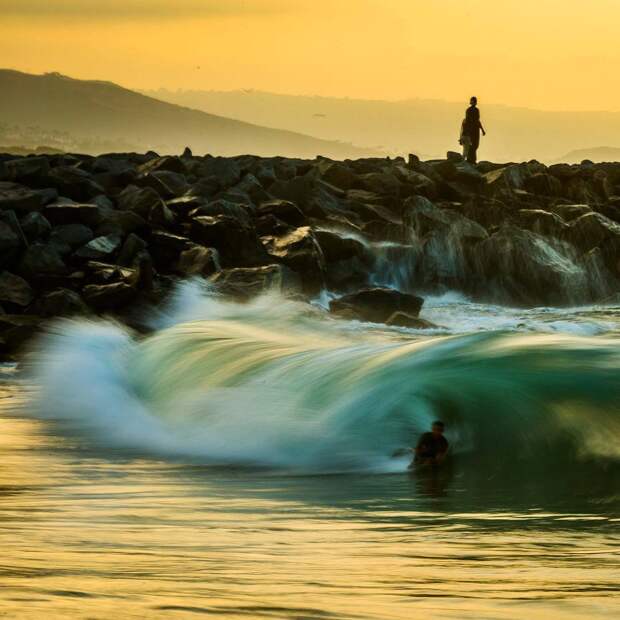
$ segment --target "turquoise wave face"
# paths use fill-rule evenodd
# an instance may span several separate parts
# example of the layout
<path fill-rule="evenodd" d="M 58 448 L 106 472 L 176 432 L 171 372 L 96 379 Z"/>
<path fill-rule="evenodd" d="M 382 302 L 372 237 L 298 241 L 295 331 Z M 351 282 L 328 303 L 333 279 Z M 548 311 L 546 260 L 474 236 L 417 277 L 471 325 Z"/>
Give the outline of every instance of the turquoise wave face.
<path fill-rule="evenodd" d="M 191 300 L 181 296 L 171 315 L 157 317 L 159 328 L 151 337 L 138 341 L 116 324 L 78 321 L 62 322 L 39 346 L 30 369 L 37 414 L 60 419 L 86 433 L 94 443 L 216 464 L 280 467 L 296 471 L 406 471 L 409 458 L 392 458 L 393 452 L 413 444 L 437 417 L 446 423 L 453 467 L 500 475 L 529 476 L 535 471 L 559 477 L 570 471 L 593 467 L 601 476 L 616 475 L 620 461 L 620 351 L 618 338 L 497 332 L 431 337 L 385 331 L 338 322 L 276 297 L 264 297 L 249 305 L 237 305 L 195 295 Z"/>

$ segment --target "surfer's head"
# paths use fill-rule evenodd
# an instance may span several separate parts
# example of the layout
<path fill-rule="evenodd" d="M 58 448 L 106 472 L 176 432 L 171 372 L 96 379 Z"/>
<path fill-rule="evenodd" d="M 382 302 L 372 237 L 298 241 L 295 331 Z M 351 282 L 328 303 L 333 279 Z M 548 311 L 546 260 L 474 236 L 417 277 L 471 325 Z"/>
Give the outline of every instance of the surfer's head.
<path fill-rule="evenodd" d="M 443 435 L 444 429 L 444 423 L 441 421 L 436 420 L 438 421 L 433 422 L 432 427 L 432 431 L 433 435 L 438 436 L 439 436 Z"/>

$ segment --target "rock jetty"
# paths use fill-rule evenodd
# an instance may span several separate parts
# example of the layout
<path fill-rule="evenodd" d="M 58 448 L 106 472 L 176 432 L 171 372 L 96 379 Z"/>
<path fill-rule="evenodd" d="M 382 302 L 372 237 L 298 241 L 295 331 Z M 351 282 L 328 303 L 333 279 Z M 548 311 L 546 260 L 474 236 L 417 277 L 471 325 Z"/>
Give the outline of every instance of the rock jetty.
<path fill-rule="evenodd" d="M 269 289 L 309 301 L 327 290 L 336 295 L 330 309 L 336 316 L 423 328 L 430 325 L 417 317 L 425 294 L 455 289 L 479 301 L 523 306 L 579 304 L 613 299 L 620 290 L 620 163 L 544 165 L 538 162 L 469 165 L 456 152 L 436 161 L 373 158 L 340 162 L 319 157 L 313 160 L 282 158 L 194 156 L 187 148 L 182 156 L 118 153 L 96 156 L 65 154 L 27 156 L 0 155 L 0 356 L 9 360 L 45 322 L 57 316 L 110 315 L 139 329 L 138 308 L 162 302 L 177 281 L 191 277 L 208 278 L 220 292 L 245 301 Z"/>

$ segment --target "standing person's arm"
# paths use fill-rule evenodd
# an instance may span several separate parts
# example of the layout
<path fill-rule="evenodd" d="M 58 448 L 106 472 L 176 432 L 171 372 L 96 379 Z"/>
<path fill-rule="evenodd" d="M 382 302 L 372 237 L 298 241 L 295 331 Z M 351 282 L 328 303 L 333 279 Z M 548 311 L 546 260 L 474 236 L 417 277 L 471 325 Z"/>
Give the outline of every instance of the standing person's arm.
<path fill-rule="evenodd" d="M 478 122 L 480 130 L 482 131 L 483 136 L 486 136 L 486 132 L 480 120 Z"/>

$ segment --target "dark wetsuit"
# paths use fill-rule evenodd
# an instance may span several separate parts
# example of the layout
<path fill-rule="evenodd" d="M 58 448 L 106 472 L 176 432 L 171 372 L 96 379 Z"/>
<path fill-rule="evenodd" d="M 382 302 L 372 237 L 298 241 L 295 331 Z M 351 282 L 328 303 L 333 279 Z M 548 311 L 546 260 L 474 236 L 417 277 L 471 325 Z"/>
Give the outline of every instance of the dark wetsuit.
<path fill-rule="evenodd" d="M 466 111 L 463 127 L 463 135 L 468 136 L 471 142 L 467 158 L 468 162 L 475 164 L 477 160 L 477 149 L 479 148 L 480 140 L 480 131 L 481 127 L 480 118 L 480 112 L 478 108 L 474 106 L 470 106 Z"/>
<path fill-rule="evenodd" d="M 447 453 L 449 444 L 444 436 L 435 437 L 430 431 L 422 435 L 417 445 L 415 461 L 417 463 L 423 462 L 429 459 L 435 459 L 438 455 Z"/>

